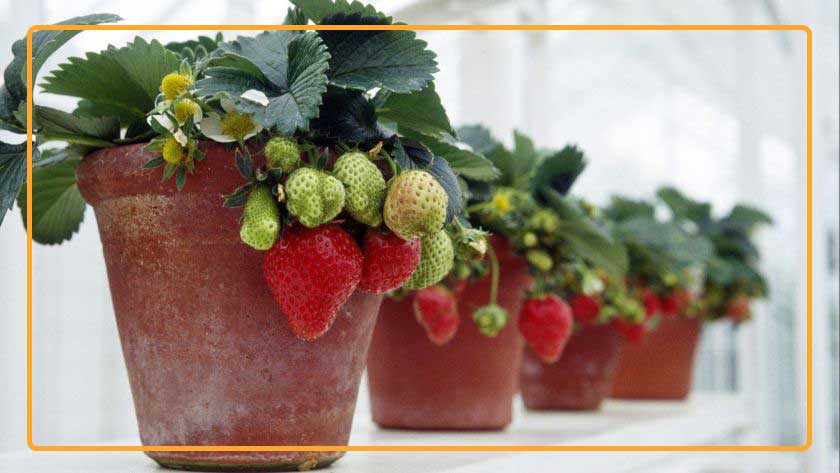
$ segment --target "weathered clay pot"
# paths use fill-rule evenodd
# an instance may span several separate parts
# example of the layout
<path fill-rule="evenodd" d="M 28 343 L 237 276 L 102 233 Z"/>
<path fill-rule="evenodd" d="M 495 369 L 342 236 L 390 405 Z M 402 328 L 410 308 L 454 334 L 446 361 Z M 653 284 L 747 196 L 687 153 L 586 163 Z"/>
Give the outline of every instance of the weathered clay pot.
<path fill-rule="evenodd" d="M 491 338 L 481 334 L 472 319 L 472 311 L 488 302 L 491 283 L 489 276 L 468 285 L 458 299 L 461 322 L 455 337 L 442 347 L 433 344 L 415 319 L 411 295 L 399 301 L 384 299 L 368 357 L 368 374 L 373 420 L 380 426 L 390 428 L 451 430 L 486 430 L 503 428 L 511 422 L 513 397 L 516 392 L 523 342 L 516 325 L 516 319 L 522 300 L 522 291 L 530 282 L 525 261 L 512 254 L 504 242 L 493 241 L 501 266 L 498 303 L 509 312 L 511 319 L 496 337 Z"/>
<path fill-rule="evenodd" d="M 620 335 L 608 324 L 585 327 L 571 337 L 559 360 L 552 364 L 546 364 L 526 345 L 520 377 L 521 394 L 527 408 L 535 410 L 597 410 L 608 395 L 614 379 L 618 358 L 623 342 Z"/>
<path fill-rule="evenodd" d="M 667 317 L 662 319 L 657 328 L 646 335 L 641 344 L 626 343 L 619 358 L 616 377 L 611 393 L 613 398 L 680 400 L 685 399 L 690 391 L 693 365 L 697 346 L 702 327 L 702 320 L 697 318 Z"/>
<path fill-rule="evenodd" d="M 207 145 L 205 159 L 197 164 L 181 193 L 176 191 L 174 179 L 162 184 L 162 169 L 144 170 L 142 165 L 152 157 L 140 144 L 99 151 L 83 159 L 77 172 L 79 190 L 96 211 L 120 337 L 143 445 L 218 445 L 222 446 L 347 445 L 360 379 L 381 296 L 356 292 L 342 308 L 333 327 L 320 339 L 308 343 L 295 338 L 262 278 L 262 254 L 241 243 L 238 234 L 241 209 L 222 208 L 222 197 L 243 183 L 235 168 L 233 154 L 220 145 Z M 151 452 L 147 454 L 164 466 L 182 469 L 229 470 L 278 470 L 325 466 L 342 456 L 341 452 L 201 452 Z"/>

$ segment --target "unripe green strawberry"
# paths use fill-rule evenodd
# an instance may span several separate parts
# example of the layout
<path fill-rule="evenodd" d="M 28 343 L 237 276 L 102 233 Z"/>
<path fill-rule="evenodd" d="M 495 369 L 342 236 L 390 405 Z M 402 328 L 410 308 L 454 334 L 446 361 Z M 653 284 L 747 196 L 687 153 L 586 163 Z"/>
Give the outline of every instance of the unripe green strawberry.
<path fill-rule="evenodd" d="M 381 172 L 368 158 L 363 152 L 350 152 L 342 155 L 336 162 L 333 169 L 335 177 L 344 184 L 346 191 L 346 198 L 345 207 L 350 215 L 356 220 L 369 226 L 376 227 L 382 223 L 382 208 L 386 194 L 387 186 Z"/>
<path fill-rule="evenodd" d="M 400 237 L 406 240 L 432 236 L 442 229 L 445 221 L 448 196 L 439 182 L 429 172 L 418 170 L 410 170 L 399 175 L 393 179 L 387 193 L 384 206 L 384 220 L 387 226 Z"/>
<path fill-rule="evenodd" d="M 278 235 L 280 227 L 280 221 L 277 202 L 267 185 L 259 185 L 253 189 L 249 195 L 243 211 L 243 222 L 240 233 L 241 240 L 256 250 L 267 250 L 272 247 Z"/>
<path fill-rule="evenodd" d="M 309 228 L 313 228 L 328 222 L 339 214 L 344 205 L 345 199 L 345 188 L 339 180 L 321 171 L 306 167 L 294 171 L 289 177 L 285 185 L 286 205 L 289 212 L 297 217 L 303 225 Z"/>
<path fill-rule="evenodd" d="M 526 247 L 531 248 L 537 245 L 538 239 L 536 235 L 532 232 L 528 232 L 523 235 L 522 240 L 522 244 Z"/>
<path fill-rule="evenodd" d="M 434 236 L 421 239 L 421 255 L 420 262 L 409 280 L 402 286 L 407 289 L 414 290 L 425 288 L 437 283 L 445 277 L 450 271 L 453 265 L 454 257 L 454 250 L 451 240 L 444 230 L 440 230 Z"/>
<path fill-rule="evenodd" d="M 526 258 L 529 263 L 537 269 L 543 272 L 547 272 L 551 270 L 553 266 L 553 261 L 550 255 L 546 252 L 542 250 L 531 250 L 526 253 Z"/>
<path fill-rule="evenodd" d="M 300 167 L 300 150 L 296 141 L 292 139 L 284 137 L 275 137 L 268 141 L 264 149 L 264 154 L 270 167 L 282 169 L 284 173 L 289 173 Z"/>
<path fill-rule="evenodd" d="M 495 337 L 508 321 L 508 314 L 505 309 L 496 304 L 489 304 L 476 310 L 473 314 L 473 319 L 476 324 L 479 331 L 483 334 L 490 337 Z"/>

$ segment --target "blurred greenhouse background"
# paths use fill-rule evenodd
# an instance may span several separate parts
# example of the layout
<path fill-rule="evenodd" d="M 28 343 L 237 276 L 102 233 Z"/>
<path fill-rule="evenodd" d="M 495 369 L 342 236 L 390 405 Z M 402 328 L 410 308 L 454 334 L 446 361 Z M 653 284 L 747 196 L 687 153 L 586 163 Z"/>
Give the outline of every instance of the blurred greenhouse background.
<path fill-rule="evenodd" d="M 770 275 L 771 297 L 758 305 L 753 322 L 737 329 L 724 322 L 706 329 L 695 375 L 697 389 L 735 391 L 750 401 L 755 426 L 736 442 L 797 445 L 805 440 L 806 176 L 806 38 L 803 32 L 733 32 L 439 31 L 421 33 L 439 54 L 438 90 L 455 124 L 485 123 L 499 136 L 509 137 L 514 128 L 523 129 L 545 148 L 578 142 L 591 162 L 576 189 L 581 195 L 601 204 L 613 193 L 649 198 L 660 184 L 673 184 L 696 198 L 711 201 L 720 213 L 739 200 L 768 210 L 777 224 L 759 235 L 766 273 Z M 406 23 L 708 24 L 806 24 L 814 33 L 813 118 L 814 446 L 791 471 L 826 471 L 836 460 L 838 444 L 838 154 L 838 0 L 710 0 L 706 1 L 534 0 L 396 0 L 371 2 Z M 137 435 L 93 213 L 89 209 L 79 234 L 68 245 L 34 248 L 35 408 L 34 430 L 41 443 L 109 442 Z M 281 0 L 171 0 L 167 1 L 89 0 L 0 0 L 0 64 L 10 61 L 10 46 L 31 24 L 55 22 L 88 12 L 113 12 L 136 24 L 269 24 L 282 22 L 287 4 Z M 0 332 L 0 451 L 23 448 L 25 394 L 25 235 L 16 209 L 0 229 L 0 310 L 3 320 Z M 132 32 L 87 32 L 68 44 L 57 56 L 64 57 L 128 41 Z M 167 40 L 194 36 L 193 32 L 156 32 L 153 36 Z M 64 104 L 61 98 L 42 96 L 41 103 Z"/>

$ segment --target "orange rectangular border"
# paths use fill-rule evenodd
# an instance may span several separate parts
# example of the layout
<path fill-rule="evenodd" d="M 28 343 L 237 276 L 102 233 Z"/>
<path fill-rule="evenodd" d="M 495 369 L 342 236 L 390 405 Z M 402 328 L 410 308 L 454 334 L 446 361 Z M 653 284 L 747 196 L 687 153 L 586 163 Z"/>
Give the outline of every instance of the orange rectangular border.
<path fill-rule="evenodd" d="M 807 39 L 806 67 L 806 206 L 807 272 L 806 325 L 807 353 L 806 384 L 806 441 L 800 445 L 751 445 L 683 446 L 661 445 L 638 446 L 630 445 L 604 446 L 522 446 L 499 445 L 464 446 L 419 446 L 405 445 L 383 446 L 371 445 L 325 446 L 139 446 L 38 445 L 33 442 L 32 420 L 32 226 L 27 227 L 27 444 L 32 451 L 430 451 L 660 451 L 806 451 L 813 443 L 812 378 L 812 256 L 812 55 L 813 33 L 807 25 L 609 25 L 514 25 L 510 24 L 488 25 L 127 25 L 103 25 L 34 25 L 28 29 L 26 38 L 27 72 L 27 222 L 32 219 L 32 119 L 33 115 L 32 36 L 35 31 L 82 31 L 86 30 L 115 31 L 208 30 L 382 30 L 444 31 L 469 30 L 494 31 L 762 31 L 803 31 Z"/>

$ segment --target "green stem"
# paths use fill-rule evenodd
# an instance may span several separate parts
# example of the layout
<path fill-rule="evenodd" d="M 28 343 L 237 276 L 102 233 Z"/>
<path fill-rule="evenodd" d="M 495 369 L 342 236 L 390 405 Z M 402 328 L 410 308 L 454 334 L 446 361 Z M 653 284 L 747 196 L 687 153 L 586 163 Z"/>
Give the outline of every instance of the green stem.
<path fill-rule="evenodd" d="M 495 252 L 492 245 L 488 245 L 488 256 L 490 261 L 491 267 L 491 281 L 490 304 L 496 304 L 497 300 L 500 272 L 499 263 Z"/>
<path fill-rule="evenodd" d="M 396 163 L 393 160 L 388 152 L 383 149 L 380 152 L 384 157 L 389 165 L 392 172 L 392 175 L 395 176 L 398 174 L 397 169 Z"/>
<path fill-rule="evenodd" d="M 474 204 L 466 208 L 466 212 L 469 214 L 474 212 L 483 210 L 489 206 L 491 204 L 488 202 L 483 202 L 475 204 Z"/>

